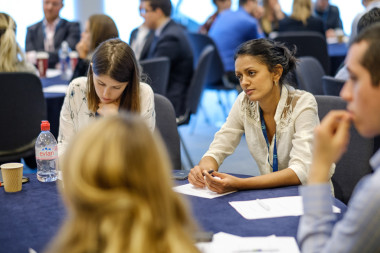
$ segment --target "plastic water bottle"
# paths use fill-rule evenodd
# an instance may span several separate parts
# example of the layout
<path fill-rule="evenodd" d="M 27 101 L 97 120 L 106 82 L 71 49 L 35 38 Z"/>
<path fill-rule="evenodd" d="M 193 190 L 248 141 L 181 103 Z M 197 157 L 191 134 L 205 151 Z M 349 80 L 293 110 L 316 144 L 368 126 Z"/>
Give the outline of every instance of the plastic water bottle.
<path fill-rule="evenodd" d="M 50 123 L 45 120 L 41 122 L 41 132 L 38 137 L 35 144 L 35 151 L 37 167 L 37 179 L 42 182 L 52 182 L 57 180 L 58 172 L 58 154 L 57 141 L 53 135 L 50 131 Z"/>
<path fill-rule="evenodd" d="M 64 80 L 68 80 L 71 78 L 72 72 L 70 66 L 70 57 L 69 55 L 71 50 L 67 41 L 63 41 L 61 44 L 61 48 L 59 50 L 59 56 L 61 68 L 61 78 Z"/>

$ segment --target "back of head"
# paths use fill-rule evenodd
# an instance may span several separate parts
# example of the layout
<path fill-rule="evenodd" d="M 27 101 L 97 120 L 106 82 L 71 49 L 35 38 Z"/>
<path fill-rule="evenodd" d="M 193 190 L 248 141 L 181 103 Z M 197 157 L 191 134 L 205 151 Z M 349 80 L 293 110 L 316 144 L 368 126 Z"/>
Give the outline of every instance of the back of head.
<path fill-rule="evenodd" d="M 239 0 L 239 6 L 244 6 L 247 2 L 251 1 L 255 1 L 255 2 L 258 0 Z"/>
<path fill-rule="evenodd" d="M 88 73 L 87 88 L 87 92 L 88 106 L 91 111 L 95 112 L 97 109 L 100 101 L 97 95 L 94 87 L 93 74 L 99 75 L 106 75 L 119 82 L 128 82 L 128 84 L 121 96 L 120 107 L 126 110 L 136 112 L 140 111 L 139 85 L 140 75 L 136 58 L 133 51 L 128 44 L 119 39 L 110 39 L 101 43 L 94 51 Z"/>
<path fill-rule="evenodd" d="M 368 70 L 371 76 L 372 82 L 374 86 L 380 86 L 380 73 L 379 69 L 380 63 L 380 23 L 376 23 L 364 28 L 358 35 L 354 40 L 351 45 L 358 43 L 365 42 L 368 46 L 366 51 L 362 57 L 361 61 L 361 65 Z"/>
<path fill-rule="evenodd" d="M 97 46 L 102 42 L 109 39 L 119 37 L 119 34 L 116 25 L 113 20 L 113 19 L 106 15 L 102 14 L 97 14 L 89 17 L 89 26 L 91 37 L 90 48 L 90 52 L 94 51 Z"/>
<path fill-rule="evenodd" d="M 359 33 L 365 28 L 375 23 L 380 21 L 380 8 L 378 8 L 376 7 L 365 13 L 360 19 L 357 26 L 357 32 Z"/>
<path fill-rule="evenodd" d="M 289 73 L 294 69 L 295 69 L 297 60 L 295 56 L 295 49 L 291 51 L 282 43 L 275 41 L 267 39 L 255 39 L 242 43 L 236 50 L 234 58 L 236 60 L 239 56 L 244 55 L 248 55 L 257 58 L 261 63 L 265 64 L 270 72 L 272 72 L 280 65 L 283 70 L 281 78 L 280 76 L 279 84 L 282 85 L 287 78 Z"/>
<path fill-rule="evenodd" d="M 161 9 L 164 14 L 166 17 L 170 17 L 172 9 L 171 1 L 169 0 L 140 0 L 143 1 L 150 2 L 150 5 L 153 10 L 156 10 L 157 8 Z"/>
<path fill-rule="evenodd" d="M 306 26 L 307 20 L 312 14 L 312 4 L 311 0 L 295 0 L 293 1 L 292 12 L 291 17 L 297 20 L 302 21 Z"/>
<path fill-rule="evenodd" d="M 4 13 L 0 13 L 0 72 L 12 72 L 17 71 L 17 64 L 24 61 L 24 55 L 16 41 L 16 24 L 14 20 L 8 14 Z"/>
<path fill-rule="evenodd" d="M 63 180 L 64 186 L 61 190 L 68 207 L 68 219 L 51 250 L 57 252 L 195 252 L 194 247 L 189 235 L 192 225 L 185 207 L 177 194 L 172 191 L 172 184 L 170 174 L 170 164 L 163 143 L 159 137 L 152 134 L 142 119 L 135 115 L 122 113 L 115 116 L 101 118 L 80 132 L 68 148 L 62 163 Z"/>

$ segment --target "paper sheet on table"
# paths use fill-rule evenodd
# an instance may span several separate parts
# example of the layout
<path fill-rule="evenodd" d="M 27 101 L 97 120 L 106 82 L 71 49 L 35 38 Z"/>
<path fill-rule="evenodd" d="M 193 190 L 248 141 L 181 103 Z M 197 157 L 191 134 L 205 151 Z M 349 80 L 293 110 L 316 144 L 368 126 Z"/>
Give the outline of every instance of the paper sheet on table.
<path fill-rule="evenodd" d="M 66 84 L 58 84 L 56 85 L 52 85 L 45 88 L 43 88 L 43 92 L 48 93 L 66 93 L 66 91 L 68 87 L 68 85 Z"/>
<path fill-rule="evenodd" d="M 57 76 L 61 75 L 62 71 L 58 69 L 47 69 L 46 76 L 48 78 L 56 77 Z"/>
<path fill-rule="evenodd" d="M 303 205 L 301 196 L 292 196 L 288 197 L 284 197 L 263 199 L 258 200 L 242 201 L 234 201 L 229 203 L 232 207 L 246 219 L 257 219 L 272 218 L 288 216 L 299 216 L 303 215 Z M 337 207 L 333 205 L 333 211 L 336 213 L 340 213 L 341 210 Z"/>
<path fill-rule="evenodd" d="M 209 243 L 200 243 L 196 245 L 202 253 L 216 253 L 223 252 L 227 253 L 238 252 L 265 252 L 288 253 L 300 253 L 298 246 L 294 237 L 278 237 L 274 236 L 262 237 L 242 237 L 222 232 L 219 232 L 213 236 L 213 241 Z"/>
<path fill-rule="evenodd" d="M 222 196 L 235 192 L 235 191 L 230 192 L 221 194 L 211 191 L 206 187 L 204 188 L 200 188 L 196 187 L 189 183 L 189 184 L 182 185 L 174 187 L 173 186 L 173 190 L 179 193 L 205 198 L 209 198 L 210 199 Z"/>

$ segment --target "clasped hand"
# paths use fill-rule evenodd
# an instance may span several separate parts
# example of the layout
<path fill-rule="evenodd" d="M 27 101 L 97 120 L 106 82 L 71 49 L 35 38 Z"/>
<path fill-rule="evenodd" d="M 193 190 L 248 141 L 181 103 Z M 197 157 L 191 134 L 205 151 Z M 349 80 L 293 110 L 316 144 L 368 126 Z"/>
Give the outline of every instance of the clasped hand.
<path fill-rule="evenodd" d="M 193 185 L 200 188 L 207 186 L 209 190 L 220 194 L 232 191 L 238 190 L 238 184 L 239 178 L 230 175 L 225 173 L 213 172 L 209 174 L 206 169 L 203 169 L 197 165 L 190 170 L 188 181 Z"/>

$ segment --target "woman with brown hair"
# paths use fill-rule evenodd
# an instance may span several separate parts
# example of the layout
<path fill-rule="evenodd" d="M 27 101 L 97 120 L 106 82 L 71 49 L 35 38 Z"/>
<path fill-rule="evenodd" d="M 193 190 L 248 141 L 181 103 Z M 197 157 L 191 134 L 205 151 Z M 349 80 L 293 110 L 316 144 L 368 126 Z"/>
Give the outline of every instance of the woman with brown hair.
<path fill-rule="evenodd" d="M 170 176 L 171 168 L 167 152 L 162 141 L 158 135 L 152 133 L 141 118 L 132 114 L 120 113 L 120 114 L 102 118 L 80 131 L 69 147 L 62 162 L 63 183 L 64 187 L 59 187 L 67 208 L 67 217 L 57 236 L 46 252 L 64 252 L 81 253 L 90 252 L 117 253 L 121 252 L 184 253 L 192 253 L 199 252 L 195 246 L 192 236 L 196 228 L 190 217 L 188 210 L 178 194 L 172 190 L 173 184 Z"/>
<path fill-rule="evenodd" d="M 80 77 L 73 80 L 69 85 L 61 112 L 58 142 L 59 156 L 64 153 L 68 143 L 72 137 L 79 129 L 93 120 L 98 116 L 104 116 L 118 113 L 119 109 L 139 113 L 145 120 L 151 131 L 153 131 L 155 127 L 154 94 L 149 85 L 140 82 L 140 74 L 137 61 L 131 48 L 124 42 L 119 39 L 110 39 L 100 44 L 94 52 L 91 61 L 87 77 Z"/>
<path fill-rule="evenodd" d="M 118 31 L 116 25 L 113 20 L 109 16 L 102 14 L 97 14 L 90 16 L 85 25 L 85 29 L 81 35 L 81 40 L 77 43 L 76 48 L 77 53 L 78 51 L 78 62 L 75 68 L 73 73 L 72 80 L 77 77 L 86 76 L 88 69 L 90 60 L 93 53 L 97 46 L 102 42 L 109 39 L 119 37 Z"/>

